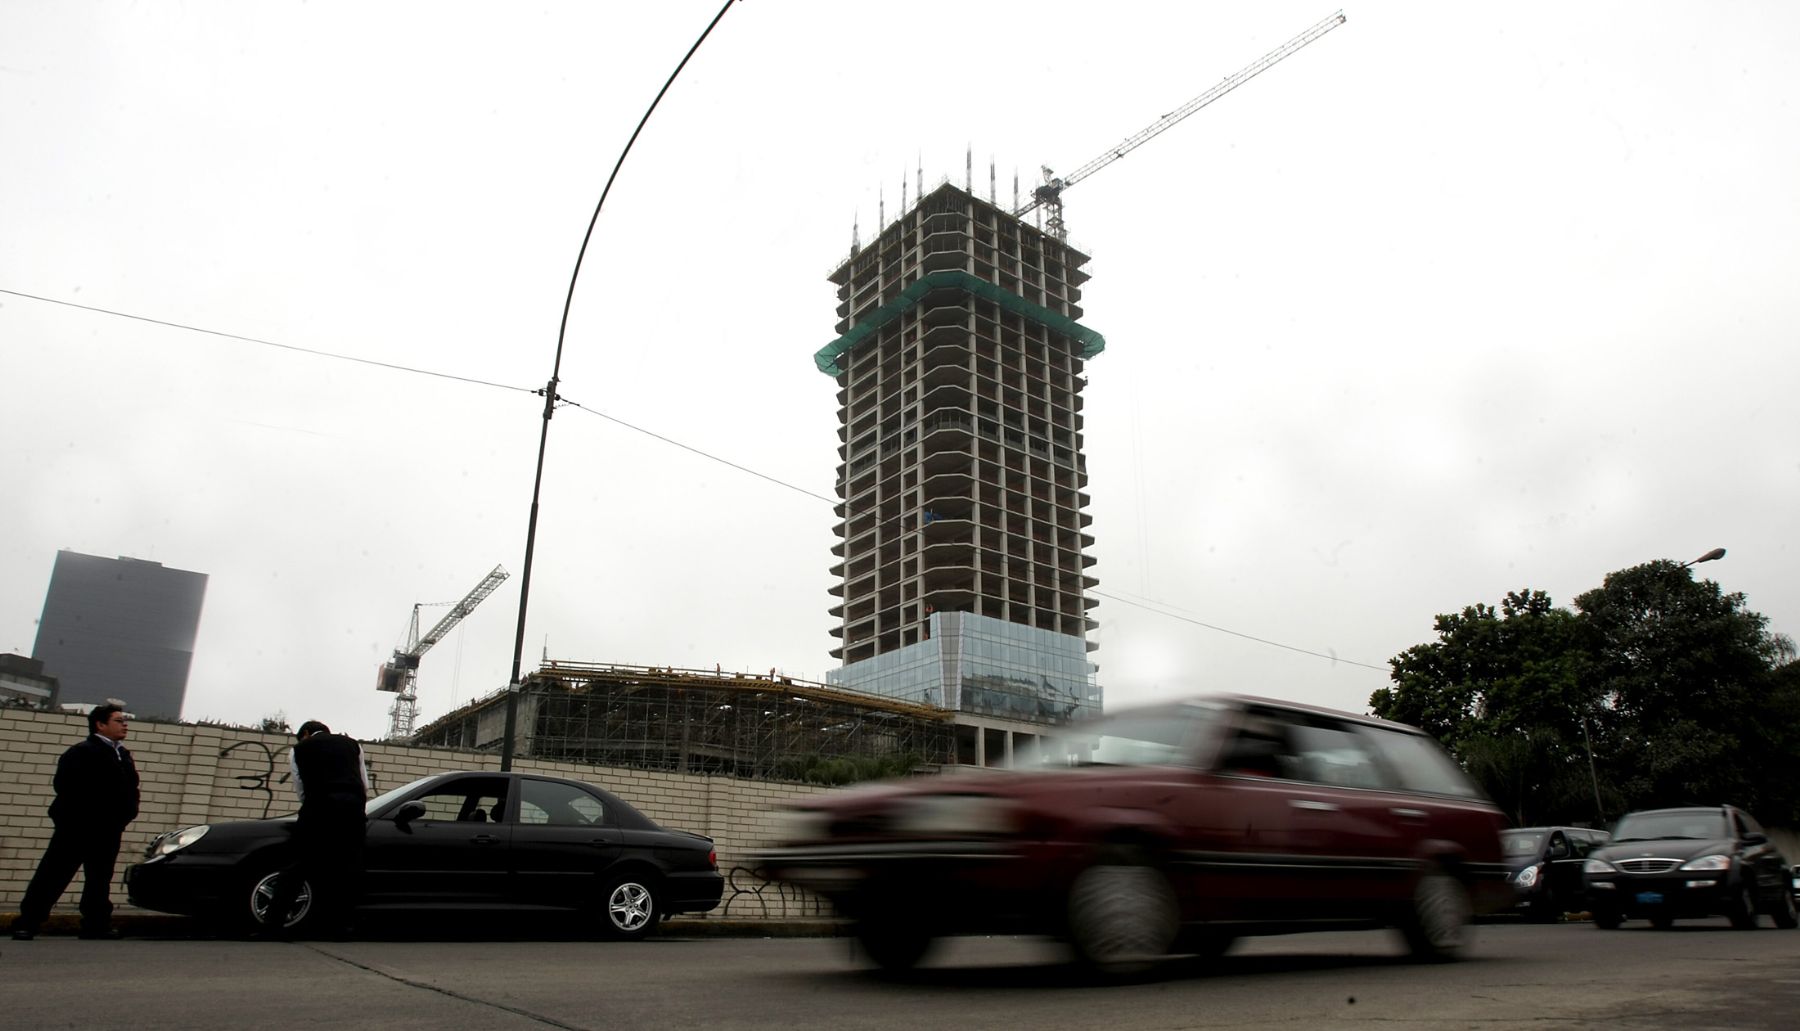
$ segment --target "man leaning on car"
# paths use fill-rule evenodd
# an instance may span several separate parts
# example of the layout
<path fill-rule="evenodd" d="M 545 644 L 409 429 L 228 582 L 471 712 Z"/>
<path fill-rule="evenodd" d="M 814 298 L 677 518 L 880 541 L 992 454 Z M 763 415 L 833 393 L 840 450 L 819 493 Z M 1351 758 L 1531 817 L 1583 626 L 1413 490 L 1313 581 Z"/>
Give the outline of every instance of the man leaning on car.
<path fill-rule="evenodd" d="M 282 936 L 302 885 L 309 881 L 314 889 L 313 903 L 319 914 L 317 923 L 329 932 L 345 932 L 361 874 L 366 821 L 365 810 L 370 780 L 360 744 L 346 735 L 333 733 L 325 723 L 314 720 L 301 724 L 290 758 L 294 787 L 301 803 L 293 833 L 298 862 L 278 880 L 265 917 L 264 936 Z"/>

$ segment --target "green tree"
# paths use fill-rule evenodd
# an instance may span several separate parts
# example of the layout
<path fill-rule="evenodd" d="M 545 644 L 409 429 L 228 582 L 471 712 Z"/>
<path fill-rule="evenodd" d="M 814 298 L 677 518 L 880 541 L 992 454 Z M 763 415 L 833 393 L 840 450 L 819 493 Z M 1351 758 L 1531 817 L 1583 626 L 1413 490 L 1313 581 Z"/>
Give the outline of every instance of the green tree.
<path fill-rule="evenodd" d="M 1610 574 L 1600 587 L 1576 598 L 1576 612 L 1555 607 L 1541 590 L 1510 593 L 1497 610 L 1481 603 L 1435 619 L 1436 641 L 1411 647 L 1391 660 L 1393 687 L 1375 691 L 1369 704 L 1377 715 L 1422 727 L 1441 741 L 1519 824 L 1603 821 L 1630 809 L 1667 805 L 1731 802 L 1749 807 L 1766 822 L 1792 825 L 1800 815 L 1800 793 L 1785 774 L 1800 757 L 1800 678 L 1791 641 L 1768 632 L 1766 618 L 1745 608 L 1742 594 L 1727 594 L 1675 562 L 1654 562 Z"/>
<path fill-rule="evenodd" d="M 1508 594 L 1497 609 L 1481 603 L 1435 619 L 1438 641 L 1409 648 L 1391 661 L 1394 688 L 1375 691 L 1370 704 L 1376 715 L 1421 727 L 1445 744 L 1514 820 L 1522 824 L 1579 818 L 1592 820 L 1594 809 L 1582 722 L 1587 707 L 1582 674 L 1587 661 L 1576 616 L 1554 606 L 1546 593 L 1529 589 Z"/>
<path fill-rule="evenodd" d="M 1690 569 L 1672 561 L 1656 561 L 1610 574 L 1601 586 L 1574 599 L 1589 636 L 1596 741 L 1611 783 L 1629 807 L 1735 801 L 1773 822 L 1792 821 L 1792 806 L 1777 814 L 1762 802 L 1776 798 L 1768 785 L 1775 770 L 1791 765 L 1795 754 L 1769 724 L 1783 713 L 1774 673 L 1785 640 L 1767 632 L 1767 618 L 1745 608 L 1742 593 L 1725 594 L 1715 582 L 1694 579 Z"/>

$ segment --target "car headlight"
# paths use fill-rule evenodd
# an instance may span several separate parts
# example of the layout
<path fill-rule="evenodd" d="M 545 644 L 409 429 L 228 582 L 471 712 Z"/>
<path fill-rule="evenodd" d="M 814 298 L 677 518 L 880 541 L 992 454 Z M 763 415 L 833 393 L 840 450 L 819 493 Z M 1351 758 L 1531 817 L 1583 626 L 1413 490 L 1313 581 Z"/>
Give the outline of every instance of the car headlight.
<path fill-rule="evenodd" d="M 1731 867 L 1732 861 L 1730 856 L 1718 854 L 1695 858 L 1679 867 L 1683 871 L 1699 872 L 1704 871 L 1728 871 Z"/>
<path fill-rule="evenodd" d="M 190 846 L 201 839 L 211 829 L 206 825 L 198 825 L 158 836 L 151 845 L 151 858 L 170 854 Z"/>
<path fill-rule="evenodd" d="M 927 795 L 911 799 L 903 803 L 895 814 L 892 826 L 900 833 L 910 835 L 945 837 L 982 836 L 1008 832 L 1011 828 L 1010 805 L 998 799 L 981 795 Z"/>
<path fill-rule="evenodd" d="M 828 837 L 830 819 L 826 813 L 816 810 L 792 809 L 776 812 L 774 819 L 774 840 L 781 844 L 788 844 L 821 840 Z"/>
<path fill-rule="evenodd" d="M 1616 869 L 1609 863 L 1599 859 L 1591 858 L 1584 861 L 1582 870 L 1584 874 L 1593 875 L 1603 875 L 1617 873 Z"/>
<path fill-rule="evenodd" d="M 1542 869 L 1541 865 L 1532 865 L 1519 871 L 1515 878 L 1515 886 L 1522 888 L 1532 888 L 1538 883 Z"/>

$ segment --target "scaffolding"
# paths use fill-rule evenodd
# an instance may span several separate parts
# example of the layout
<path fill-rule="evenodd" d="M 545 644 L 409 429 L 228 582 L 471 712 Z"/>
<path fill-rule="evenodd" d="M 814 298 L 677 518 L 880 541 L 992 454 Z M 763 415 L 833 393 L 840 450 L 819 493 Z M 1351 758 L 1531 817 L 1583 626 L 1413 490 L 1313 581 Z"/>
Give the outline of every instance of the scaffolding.
<path fill-rule="evenodd" d="M 519 691 L 516 755 L 601 765 L 791 781 L 813 779 L 820 763 L 847 760 L 899 770 L 956 762 L 952 712 L 780 675 L 578 663 L 550 661 L 524 679 Z M 421 746 L 498 751 L 504 734 L 504 690 L 453 711 L 416 733 L 412 743 Z"/>

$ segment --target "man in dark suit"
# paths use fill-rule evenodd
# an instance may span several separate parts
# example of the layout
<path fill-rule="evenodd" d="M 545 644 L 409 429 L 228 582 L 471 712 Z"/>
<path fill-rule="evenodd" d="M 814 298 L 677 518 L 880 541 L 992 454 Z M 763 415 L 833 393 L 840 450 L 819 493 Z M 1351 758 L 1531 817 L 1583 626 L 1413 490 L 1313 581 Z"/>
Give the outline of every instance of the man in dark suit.
<path fill-rule="evenodd" d="M 300 727 L 289 759 L 294 787 L 301 803 L 293 833 L 297 863 L 277 880 L 264 920 L 263 937 L 282 937 L 303 883 L 311 884 L 314 924 L 328 934 L 344 934 L 362 873 L 368 774 L 360 744 L 346 735 L 334 733 L 321 721 L 307 721 Z"/>
<path fill-rule="evenodd" d="M 11 929 L 13 940 L 31 940 L 79 869 L 83 871 L 84 883 L 79 908 L 81 915 L 80 937 L 87 939 L 116 939 L 120 935 L 111 927 L 111 886 L 123 831 L 139 812 L 139 776 L 131 755 L 122 743 L 128 732 L 129 717 L 117 703 L 93 707 L 88 716 L 90 736 L 67 749 L 59 759 L 53 782 L 56 796 L 48 810 L 54 826 L 52 837 L 22 900 L 20 916 Z"/>

